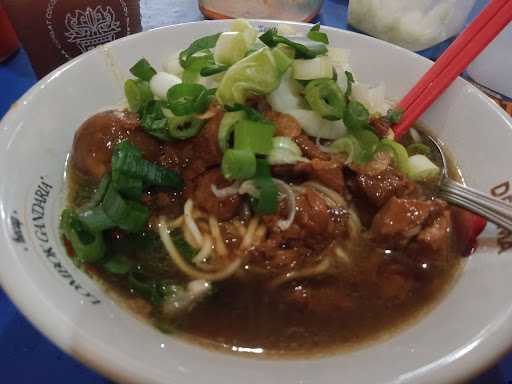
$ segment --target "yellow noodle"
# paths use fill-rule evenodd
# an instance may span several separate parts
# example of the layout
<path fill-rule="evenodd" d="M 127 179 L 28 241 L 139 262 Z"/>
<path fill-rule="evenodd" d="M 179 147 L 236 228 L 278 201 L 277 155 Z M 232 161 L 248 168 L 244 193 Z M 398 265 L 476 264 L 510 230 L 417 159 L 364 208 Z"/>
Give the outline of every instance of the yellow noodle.
<path fill-rule="evenodd" d="M 259 219 L 257 216 L 252 218 L 247 229 L 247 231 L 243 239 L 240 249 L 244 250 L 248 248 L 252 245 L 253 241 L 254 233 L 258 225 Z"/>
<path fill-rule="evenodd" d="M 246 230 L 245 226 L 243 226 L 241 222 L 237 220 L 233 221 L 233 223 L 234 226 L 242 237 L 245 236 L 247 230 Z"/>
<path fill-rule="evenodd" d="M 357 214 L 353 209 L 349 209 L 349 215 L 350 213 L 349 220 L 349 228 L 350 236 L 353 237 L 358 237 L 362 231 L 362 224 Z"/>
<path fill-rule="evenodd" d="M 292 185 L 291 187 L 293 191 L 299 194 L 303 194 L 305 192 L 305 188 L 301 186 L 297 185 Z"/>
<path fill-rule="evenodd" d="M 317 276 L 326 272 L 330 268 L 331 262 L 330 258 L 326 257 L 320 263 L 315 266 L 296 271 L 293 271 L 285 274 L 272 280 L 269 287 L 275 288 L 287 282 L 301 278 L 308 278 L 312 277 Z"/>
<path fill-rule="evenodd" d="M 192 213 L 193 205 L 193 201 L 189 198 L 184 205 L 184 218 L 185 224 L 189 229 L 194 240 L 198 247 L 202 246 L 203 241 L 203 237 L 197 226 L 196 222 L 194 220 Z"/>
<path fill-rule="evenodd" d="M 208 257 L 210 254 L 212 250 L 212 240 L 210 236 L 209 235 L 205 235 L 203 239 L 203 244 L 200 250 L 197 254 L 193 259 L 192 262 L 197 265 L 204 262 Z"/>
<path fill-rule="evenodd" d="M 215 248 L 216 253 L 220 256 L 223 257 L 227 255 L 227 250 L 220 230 L 219 225 L 217 218 L 210 214 L 209 219 L 209 224 L 210 232 L 214 240 Z"/>
<path fill-rule="evenodd" d="M 200 248 L 200 245 L 196 243 L 196 242 L 190 231 L 189 227 L 183 223 L 182 228 L 183 235 L 185 240 L 194 248 Z"/>
<path fill-rule="evenodd" d="M 200 279 L 210 281 L 218 281 L 223 280 L 231 276 L 239 269 L 243 262 L 242 258 L 237 259 L 222 270 L 214 272 L 205 272 L 198 270 L 187 263 L 177 249 L 169 234 L 165 218 L 160 218 L 159 233 L 161 240 L 170 256 L 178 268 L 184 273 L 194 279 Z"/>
<path fill-rule="evenodd" d="M 317 182 L 311 181 L 309 181 L 304 183 L 303 182 L 302 186 L 307 186 L 312 188 L 321 193 L 327 197 L 334 203 L 339 207 L 343 207 L 347 205 L 346 204 L 345 200 L 340 194 L 333 190 L 324 186 L 321 184 Z"/>
<path fill-rule="evenodd" d="M 169 223 L 168 226 L 169 229 L 175 229 L 182 226 L 184 219 L 183 215 L 182 215 Z"/>
<path fill-rule="evenodd" d="M 255 232 L 254 244 L 258 244 L 262 241 L 266 234 L 267 230 L 266 226 L 264 225 L 260 225 Z"/>
<path fill-rule="evenodd" d="M 348 255 L 341 247 L 337 246 L 335 249 L 335 253 L 339 260 L 344 262 L 346 264 L 350 264 L 351 262 L 350 258 Z"/>

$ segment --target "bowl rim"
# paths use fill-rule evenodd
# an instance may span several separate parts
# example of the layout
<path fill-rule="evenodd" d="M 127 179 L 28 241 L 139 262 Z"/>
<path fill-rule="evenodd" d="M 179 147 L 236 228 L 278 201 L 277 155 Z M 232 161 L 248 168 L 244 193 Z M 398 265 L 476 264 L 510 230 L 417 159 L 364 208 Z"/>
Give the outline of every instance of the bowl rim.
<path fill-rule="evenodd" d="M 112 357 L 116 349 L 106 348 L 85 335 L 75 324 L 62 321 L 59 328 L 55 327 L 55 319 L 59 319 L 61 313 L 52 305 L 49 312 L 41 295 L 37 300 L 38 290 L 18 262 L 8 273 L 0 269 L 0 281 L 1 287 L 27 320 L 49 340 L 62 350 L 90 368 L 105 376 L 123 383 L 138 383 L 154 379 L 159 376 L 157 372 L 149 379 L 147 371 L 143 373 L 128 369 L 121 356 Z M 508 328 L 501 324 L 496 331 L 477 341 L 478 351 L 472 348 L 453 359 L 444 363 L 440 369 L 430 370 L 428 379 L 438 383 L 452 383 L 469 379 L 489 368 L 512 348 L 512 323 Z M 22 106 L 27 104 L 43 90 L 47 84 L 85 58 L 98 53 L 98 49 L 114 47 L 127 41 L 151 34 L 161 30 L 171 30 L 205 24 L 228 24 L 230 20 L 204 20 L 164 26 L 124 37 L 80 55 L 55 69 L 37 82 L 12 105 L 0 121 L 0 137 L 12 134 L 12 130 L 6 128 L 7 122 L 23 113 Z M 322 25 L 322 28 L 331 32 L 352 35 L 359 39 L 377 40 L 388 47 L 420 60 L 432 66 L 432 61 L 416 53 L 390 43 L 356 32 Z M 512 119 L 497 105 L 480 90 L 459 76 L 457 81 L 461 81 L 483 96 L 482 102 L 488 104 L 494 112 L 502 116 L 512 126 Z M 298 26 L 311 26 L 311 23 L 261 19 L 247 19 L 252 23 L 297 25 Z M 3 233 L 0 239 L 2 242 L 9 237 L 4 221 L 7 216 L 3 201 L 0 195 L 0 216 L 2 220 Z M 65 335 L 71 332 L 74 336 L 73 348 L 67 341 Z M 12 246 L 8 244 L 1 253 L 13 253 Z M 412 372 L 413 377 L 426 375 L 418 369 Z M 512 308 L 503 317 L 512 318 Z M 17 288 L 20 284 L 24 285 L 24 289 Z"/>

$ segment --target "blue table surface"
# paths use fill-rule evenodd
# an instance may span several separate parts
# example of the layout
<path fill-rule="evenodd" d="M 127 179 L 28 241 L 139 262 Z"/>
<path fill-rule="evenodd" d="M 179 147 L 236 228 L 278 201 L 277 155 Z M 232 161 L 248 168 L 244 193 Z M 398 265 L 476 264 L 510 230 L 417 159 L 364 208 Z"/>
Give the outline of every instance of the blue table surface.
<path fill-rule="evenodd" d="M 109 383 L 109 381 L 62 352 L 48 340 L 24 318 L 0 288 L 0 383 L 49 383 L 102 384 Z M 5 114 L 11 104 L 36 82 L 35 77 L 25 52 L 22 50 L 0 65 L 0 118 Z M 203 19 L 195 3 L 188 0 L 141 0 L 142 17 L 144 29 L 181 22 L 194 21 Z M 348 29 L 346 22 L 348 0 L 326 0 L 317 21 L 327 25 Z M 512 384 L 512 353 L 502 360 L 494 367 L 472 382 L 472 384 Z M 446 42 L 420 54 L 435 60 L 450 42 Z M 489 0 L 478 0 L 470 19 L 476 15 Z"/>

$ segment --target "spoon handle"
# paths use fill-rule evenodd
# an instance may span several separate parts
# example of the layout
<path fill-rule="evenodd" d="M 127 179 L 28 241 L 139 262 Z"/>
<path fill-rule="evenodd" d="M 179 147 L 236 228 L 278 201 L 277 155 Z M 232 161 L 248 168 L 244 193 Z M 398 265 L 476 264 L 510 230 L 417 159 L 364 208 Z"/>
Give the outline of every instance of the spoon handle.
<path fill-rule="evenodd" d="M 473 212 L 506 229 L 512 232 L 512 205 L 507 204 L 502 201 L 485 194 L 474 189 L 463 185 L 447 178 L 444 178 L 440 185 L 439 193 L 441 198 L 450 203 L 457 205 Z"/>

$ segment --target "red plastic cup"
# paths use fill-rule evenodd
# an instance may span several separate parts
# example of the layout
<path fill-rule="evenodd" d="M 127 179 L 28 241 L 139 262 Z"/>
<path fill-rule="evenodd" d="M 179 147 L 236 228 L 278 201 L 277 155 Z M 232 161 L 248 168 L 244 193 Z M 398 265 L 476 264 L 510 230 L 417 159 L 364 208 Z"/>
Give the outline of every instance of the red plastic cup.
<path fill-rule="evenodd" d="M 8 58 L 11 54 L 15 52 L 19 46 L 19 43 L 15 32 L 9 20 L 5 11 L 0 3 L 0 62 L 1 62 Z"/>

